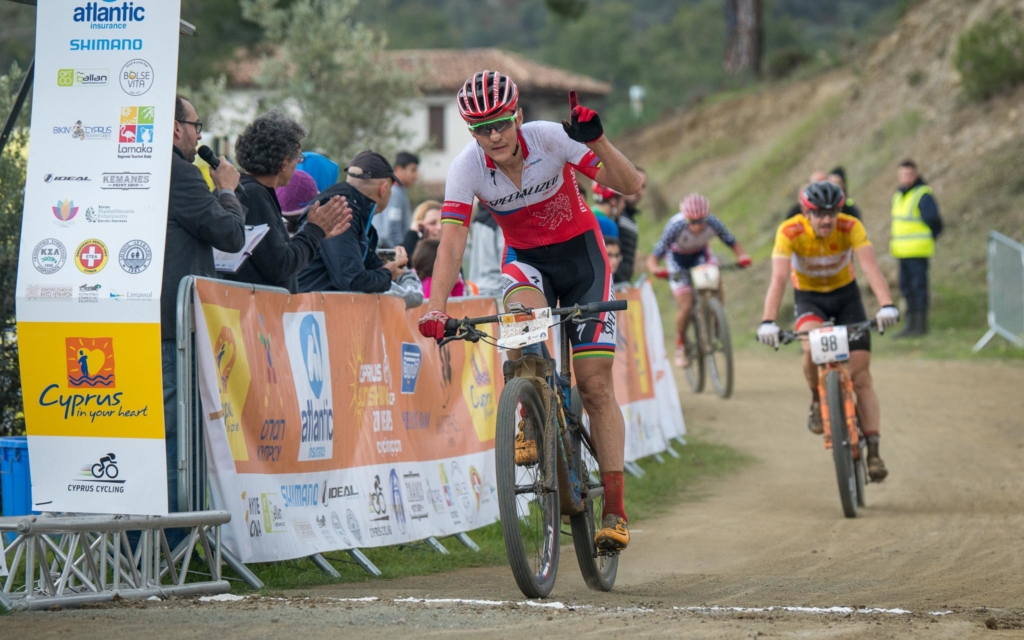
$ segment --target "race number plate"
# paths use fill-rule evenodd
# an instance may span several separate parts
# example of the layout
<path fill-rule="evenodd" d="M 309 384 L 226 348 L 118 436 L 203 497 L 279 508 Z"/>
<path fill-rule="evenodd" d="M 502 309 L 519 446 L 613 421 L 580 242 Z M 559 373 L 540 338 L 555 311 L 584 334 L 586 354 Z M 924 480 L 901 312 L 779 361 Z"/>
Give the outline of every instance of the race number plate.
<path fill-rule="evenodd" d="M 811 331 L 808 336 L 811 349 L 812 361 L 817 364 L 826 364 L 836 362 L 846 362 L 849 358 L 849 344 L 847 328 L 843 326 L 819 328 Z"/>
<path fill-rule="evenodd" d="M 720 271 L 718 265 L 709 264 L 705 264 L 694 267 L 691 271 L 691 279 L 693 283 L 693 287 L 699 290 L 718 290 L 720 285 Z"/>
<path fill-rule="evenodd" d="M 535 344 L 545 342 L 549 336 L 549 329 L 552 324 L 551 308 L 541 308 L 522 313 L 509 313 L 499 315 L 500 338 L 497 342 L 500 349 L 520 349 Z"/>

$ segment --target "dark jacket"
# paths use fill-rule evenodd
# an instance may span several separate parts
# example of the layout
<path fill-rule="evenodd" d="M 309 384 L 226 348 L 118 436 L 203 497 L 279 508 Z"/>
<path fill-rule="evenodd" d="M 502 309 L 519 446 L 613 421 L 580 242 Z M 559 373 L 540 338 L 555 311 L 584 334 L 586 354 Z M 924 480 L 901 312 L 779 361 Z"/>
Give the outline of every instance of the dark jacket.
<path fill-rule="evenodd" d="M 621 214 L 616 220 L 619 232 L 619 240 L 622 260 L 614 275 L 614 283 L 628 283 L 632 281 L 639 237 L 638 225 L 632 218 Z"/>
<path fill-rule="evenodd" d="M 256 178 L 245 174 L 241 179 L 240 201 L 247 209 L 246 224 L 254 226 L 264 224 L 270 225 L 268 232 L 235 274 L 222 274 L 225 279 L 246 283 L 287 288 L 292 294 L 297 291 L 297 276 L 313 259 L 321 242 L 325 236 L 325 231 L 313 224 L 305 224 L 293 238 L 289 238 L 282 216 L 281 208 L 274 189 L 264 186 Z"/>
<path fill-rule="evenodd" d="M 922 197 L 919 203 L 919 207 L 922 220 L 930 229 L 934 238 L 938 239 L 943 229 L 943 224 L 940 215 L 937 203 L 932 194 L 925 193 Z M 905 194 L 911 189 L 927 184 L 920 176 L 917 181 L 910 187 L 906 189 L 902 188 L 897 189 L 902 193 Z"/>
<path fill-rule="evenodd" d="M 174 148 L 171 167 L 166 240 L 161 298 L 161 339 L 167 340 L 176 338 L 176 308 L 178 289 L 181 280 L 188 275 L 216 277 L 213 255 L 214 248 L 227 252 L 238 252 L 245 246 L 245 209 L 235 195 L 226 193 L 215 196 L 210 190 L 199 169 L 185 159 L 178 149 Z"/>
<path fill-rule="evenodd" d="M 409 229 L 406 232 L 401 245 L 405 248 L 410 264 L 416 248 L 421 238 L 419 233 L 415 230 Z"/>
<path fill-rule="evenodd" d="M 328 291 L 341 291 L 371 293 L 382 293 L 390 290 L 391 276 L 376 252 L 378 241 L 377 231 L 371 226 L 375 203 L 348 183 L 341 182 L 322 192 L 317 198 L 322 205 L 337 194 L 347 198 L 353 216 L 350 228 L 343 233 L 321 242 L 319 252 L 298 277 L 298 291 L 303 292 Z"/>

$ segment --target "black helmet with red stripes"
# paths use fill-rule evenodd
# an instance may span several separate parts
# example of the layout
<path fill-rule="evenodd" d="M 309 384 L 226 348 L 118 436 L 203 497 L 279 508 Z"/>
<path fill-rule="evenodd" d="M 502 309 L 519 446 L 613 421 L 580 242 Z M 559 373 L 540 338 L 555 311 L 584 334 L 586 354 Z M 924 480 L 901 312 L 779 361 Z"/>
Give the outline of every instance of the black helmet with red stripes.
<path fill-rule="evenodd" d="M 476 119 L 485 119 L 506 111 L 514 111 L 518 105 L 518 90 L 515 84 L 509 77 L 498 72 L 485 70 L 477 73 L 467 80 L 457 94 L 457 101 L 460 114 L 465 120 Z"/>
<path fill-rule="evenodd" d="M 842 209 L 845 202 L 845 194 L 839 186 L 827 181 L 822 181 L 809 184 L 802 189 L 800 195 L 800 201 L 803 206 L 811 211 L 834 210 Z"/>

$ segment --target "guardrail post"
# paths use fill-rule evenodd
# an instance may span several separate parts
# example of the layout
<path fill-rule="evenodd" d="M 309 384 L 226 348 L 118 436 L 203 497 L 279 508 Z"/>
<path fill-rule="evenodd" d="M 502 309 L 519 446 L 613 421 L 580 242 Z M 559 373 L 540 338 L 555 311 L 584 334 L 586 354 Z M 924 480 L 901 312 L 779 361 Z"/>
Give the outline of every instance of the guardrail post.
<path fill-rule="evenodd" d="M 341 579 L 341 575 L 321 554 L 317 553 L 310 556 L 309 557 L 318 568 L 332 577 L 337 579 Z"/>
<path fill-rule="evenodd" d="M 426 539 L 427 544 L 442 555 L 450 555 L 449 551 L 442 545 L 440 541 L 435 538 L 436 537 L 431 536 Z"/>
<path fill-rule="evenodd" d="M 453 535 L 458 541 L 471 550 L 477 552 L 480 550 L 478 545 L 465 533 L 461 533 Z"/>

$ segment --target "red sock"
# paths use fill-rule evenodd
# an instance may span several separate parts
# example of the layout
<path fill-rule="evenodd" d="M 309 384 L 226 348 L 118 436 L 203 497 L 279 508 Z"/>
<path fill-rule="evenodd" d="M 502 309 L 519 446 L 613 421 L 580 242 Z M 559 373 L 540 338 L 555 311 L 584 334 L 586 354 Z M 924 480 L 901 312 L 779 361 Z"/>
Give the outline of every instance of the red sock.
<path fill-rule="evenodd" d="M 624 490 L 624 481 L 623 472 L 602 472 L 601 476 L 604 487 L 604 504 L 603 508 L 602 519 L 609 514 L 614 514 L 620 517 L 624 520 L 628 520 L 624 506 L 623 496 Z"/>

